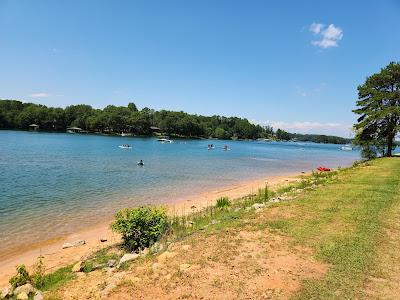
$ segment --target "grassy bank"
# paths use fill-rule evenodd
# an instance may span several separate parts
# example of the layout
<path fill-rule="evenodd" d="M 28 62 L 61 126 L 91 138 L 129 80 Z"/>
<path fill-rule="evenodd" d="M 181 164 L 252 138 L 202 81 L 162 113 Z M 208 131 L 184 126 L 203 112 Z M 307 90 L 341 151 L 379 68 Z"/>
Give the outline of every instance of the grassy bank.
<path fill-rule="evenodd" d="M 123 299 L 133 294 L 148 298 L 174 298 L 214 297 L 251 298 L 266 297 L 272 299 L 278 299 L 292 297 L 296 299 L 314 299 L 395 298 L 391 291 L 399 285 L 400 268 L 396 267 L 399 258 L 397 246 L 400 242 L 400 234 L 396 234 L 400 225 L 398 217 L 400 213 L 400 158 L 385 158 L 361 164 L 352 168 L 304 176 L 297 182 L 272 190 L 266 188 L 239 200 L 220 199 L 216 205 L 202 210 L 193 209 L 192 215 L 172 217 L 170 230 L 161 238 L 162 250 L 152 251 L 146 256 L 124 265 L 113 273 L 105 272 L 106 268 L 93 271 L 95 265 L 102 264 L 111 258 L 118 259 L 124 252 L 118 248 L 104 249 L 88 258 L 83 271 L 87 275 L 76 277 L 70 268 L 63 268 L 62 276 L 50 275 L 46 287 L 48 299 L 96 297 L 110 287 L 110 278 L 120 278 L 106 296 L 111 299 Z M 159 260 L 162 255 L 174 257 L 171 261 Z"/>

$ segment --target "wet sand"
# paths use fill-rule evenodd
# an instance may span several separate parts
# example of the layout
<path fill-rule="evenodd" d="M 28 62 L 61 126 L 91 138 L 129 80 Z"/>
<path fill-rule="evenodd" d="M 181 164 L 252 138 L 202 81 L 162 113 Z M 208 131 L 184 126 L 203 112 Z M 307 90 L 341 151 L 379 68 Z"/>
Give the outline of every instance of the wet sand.
<path fill-rule="evenodd" d="M 100 249 L 120 242 L 120 238 L 118 234 L 111 232 L 110 225 L 112 221 L 111 219 L 66 236 L 64 236 L 38 244 L 28 243 L 25 247 L 13 252 L 3 254 L 0 263 L 0 286 L 6 285 L 10 277 L 15 274 L 15 266 L 21 264 L 32 266 L 39 256 L 43 256 L 46 267 L 49 272 L 78 260 L 83 256 Z M 194 209 L 200 209 L 214 204 L 219 197 L 228 197 L 231 199 L 236 199 L 257 192 L 259 188 L 264 188 L 267 181 L 269 188 L 292 181 L 296 181 L 300 174 L 291 174 L 293 175 L 271 176 L 251 181 L 245 181 L 238 184 L 226 186 L 220 189 L 202 192 L 189 197 L 175 199 L 166 204 L 169 210 L 170 214 L 185 214 L 189 213 Z M 86 244 L 82 246 L 62 249 L 63 243 L 77 240 L 82 239 L 86 241 Z M 105 242 L 101 242 L 102 237 L 108 240 Z"/>

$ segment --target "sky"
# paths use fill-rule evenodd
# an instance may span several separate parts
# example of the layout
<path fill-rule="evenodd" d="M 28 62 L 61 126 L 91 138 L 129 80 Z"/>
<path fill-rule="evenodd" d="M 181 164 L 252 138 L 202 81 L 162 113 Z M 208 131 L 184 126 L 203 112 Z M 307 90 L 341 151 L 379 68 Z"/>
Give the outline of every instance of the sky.
<path fill-rule="evenodd" d="M 400 61 L 400 0 L 326 1 L 205 1 L 184 0 L 180 1 L 48 1 L 0 0 L 0 99 L 13 99 L 59 107 L 84 103 L 100 109 L 110 104 L 126 106 L 130 102 L 135 102 L 139 108 L 148 107 L 156 109 L 180 110 L 195 114 L 235 116 L 244 117 L 255 123 L 266 124 L 293 132 L 332 134 L 349 137 L 356 117 L 352 112 L 357 98 L 357 86 L 363 83 L 367 76 L 377 72 L 391 61 Z"/>

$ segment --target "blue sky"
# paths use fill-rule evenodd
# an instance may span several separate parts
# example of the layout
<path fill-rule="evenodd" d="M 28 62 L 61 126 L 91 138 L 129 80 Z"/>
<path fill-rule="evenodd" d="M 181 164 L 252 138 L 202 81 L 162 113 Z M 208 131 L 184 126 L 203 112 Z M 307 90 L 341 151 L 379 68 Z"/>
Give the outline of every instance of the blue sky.
<path fill-rule="evenodd" d="M 21 100 L 55 106 L 85 103 L 101 108 L 108 104 L 125 105 L 132 100 L 141 108 L 181 110 L 193 113 L 209 115 L 215 114 L 245 117 L 255 122 L 266 123 L 295 132 L 329 133 L 347 136 L 355 117 L 352 112 L 357 95 L 356 87 L 364 81 L 366 76 L 375 72 L 390 62 L 400 60 L 400 1 L 222 1 L 0 1 L 0 98 Z"/>

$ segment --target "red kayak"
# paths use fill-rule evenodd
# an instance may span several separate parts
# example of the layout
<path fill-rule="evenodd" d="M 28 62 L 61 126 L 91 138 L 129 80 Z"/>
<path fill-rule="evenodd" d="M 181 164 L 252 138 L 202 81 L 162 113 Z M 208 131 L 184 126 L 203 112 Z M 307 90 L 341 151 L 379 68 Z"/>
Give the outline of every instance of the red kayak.
<path fill-rule="evenodd" d="M 322 167 L 318 167 L 317 170 L 320 171 L 331 171 L 331 169 L 330 168 Z"/>

